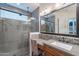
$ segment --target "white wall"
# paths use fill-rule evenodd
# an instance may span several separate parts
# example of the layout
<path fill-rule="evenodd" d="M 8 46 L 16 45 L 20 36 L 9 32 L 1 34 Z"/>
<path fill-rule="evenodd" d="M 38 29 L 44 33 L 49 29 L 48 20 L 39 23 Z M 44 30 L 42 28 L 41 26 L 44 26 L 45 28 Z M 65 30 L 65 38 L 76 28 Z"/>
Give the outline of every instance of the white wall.
<path fill-rule="evenodd" d="M 73 5 L 60 10 L 53 13 L 55 16 L 55 33 L 58 33 L 58 21 L 56 20 L 59 20 L 59 33 L 63 33 L 68 34 L 68 20 L 71 18 L 76 18 L 76 4 Z"/>

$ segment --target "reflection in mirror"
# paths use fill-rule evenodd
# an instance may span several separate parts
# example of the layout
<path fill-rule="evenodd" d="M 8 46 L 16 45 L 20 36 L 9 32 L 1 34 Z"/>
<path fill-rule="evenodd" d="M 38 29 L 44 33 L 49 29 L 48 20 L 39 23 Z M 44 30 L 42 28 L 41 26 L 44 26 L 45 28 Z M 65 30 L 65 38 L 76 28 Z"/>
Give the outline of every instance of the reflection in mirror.
<path fill-rule="evenodd" d="M 68 23 L 69 21 L 68 27 L 69 25 L 69 34 L 76 34 L 76 19 L 74 18 L 73 18 L 69 19 Z"/>
<path fill-rule="evenodd" d="M 41 21 L 41 32 L 53 33 L 57 33 L 64 34 L 76 35 L 76 4 L 73 4 L 66 6 L 63 8 L 56 10 L 55 10 L 51 13 L 47 15 L 42 16 L 40 17 Z"/>
<path fill-rule="evenodd" d="M 41 29 L 42 27 L 41 31 L 46 32 L 51 32 L 49 33 L 54 32 L 55 32 L 55 20 L 54 22 L 55 18 L 54 20 L 55 16 L 50 16 L 52 17 L 41 17 L 42 21 L 41 19 Z"/>

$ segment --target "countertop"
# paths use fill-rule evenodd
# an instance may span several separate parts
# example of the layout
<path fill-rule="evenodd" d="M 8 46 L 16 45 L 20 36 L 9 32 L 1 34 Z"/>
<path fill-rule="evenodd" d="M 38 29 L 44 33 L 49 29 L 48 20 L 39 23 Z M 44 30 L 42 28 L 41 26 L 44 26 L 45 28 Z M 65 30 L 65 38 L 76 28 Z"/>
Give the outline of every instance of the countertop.
<path fill-rule="evenodd" d="M 79 56 L 79 45 L 69 44 L 71 43 L 66 43 L 62 42 L 60 43 L 62 43 L 72 46 L 72 49 L 70 51 L 65 49 L 52 44 L 51 43 L 55 42 L 59 42 L 61 41 L 59 41 L 52 39 L 47 40 L 43 39 L 38 39 L 36 40 L 37 44 L 43 45 L 46 44 L 50 46 L 58 49 L 71 54 L 75 56 Z"/>

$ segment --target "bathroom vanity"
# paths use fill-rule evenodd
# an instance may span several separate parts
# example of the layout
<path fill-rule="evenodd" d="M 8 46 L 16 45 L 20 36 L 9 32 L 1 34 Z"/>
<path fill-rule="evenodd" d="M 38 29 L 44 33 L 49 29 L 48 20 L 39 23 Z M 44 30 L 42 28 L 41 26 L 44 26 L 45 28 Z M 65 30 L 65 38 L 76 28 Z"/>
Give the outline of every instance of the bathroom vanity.
<path fill-rule="evenodd" d="M 79 42 L 78 44 L 79 40 L 79 39 L 75 37 L 63 36 L 57 35 L 41 34 L 40 33 L 40 38 L 33 40 L 32 39 L 32 43 L 34 40 L 35 44 L 36 45 L 32 44 L 33 45 L 32 50 L 33 48 L 32 52 L 33 50 L 32 54 L 33 52 L 34 56 L 78 56 L 79 54 L 78 49 L 79 51 Z M 64 40 L 63 38 L 64 37 Z"/>
<path fill-rule="evenodd" d="M 38 43 L 37 47 L 38 49 L 38 53 L 40 50 L 40 54 L 39 52 L 38 55 L 47 56 L 72 56 L 72 54 L 68 53 L 67 52 L 57 48 L 57 47 L 52 45 L 52 46 L 47 43 L 43 42 L 45 43 L 42 45 Z M 59 46 L 59 48 L 60 48 L 60 47 Z"/>

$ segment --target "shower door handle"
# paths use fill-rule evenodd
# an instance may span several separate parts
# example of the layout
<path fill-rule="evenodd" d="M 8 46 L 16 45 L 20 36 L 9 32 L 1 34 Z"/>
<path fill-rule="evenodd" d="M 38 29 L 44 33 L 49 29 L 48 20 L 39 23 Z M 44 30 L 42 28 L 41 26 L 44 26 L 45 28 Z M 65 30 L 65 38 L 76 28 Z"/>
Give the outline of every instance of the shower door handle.
<path fill-rule="evenodd" d="M 4 30 L 6 33 L 8 29 L 7 24 L 4 24 Z"/>

